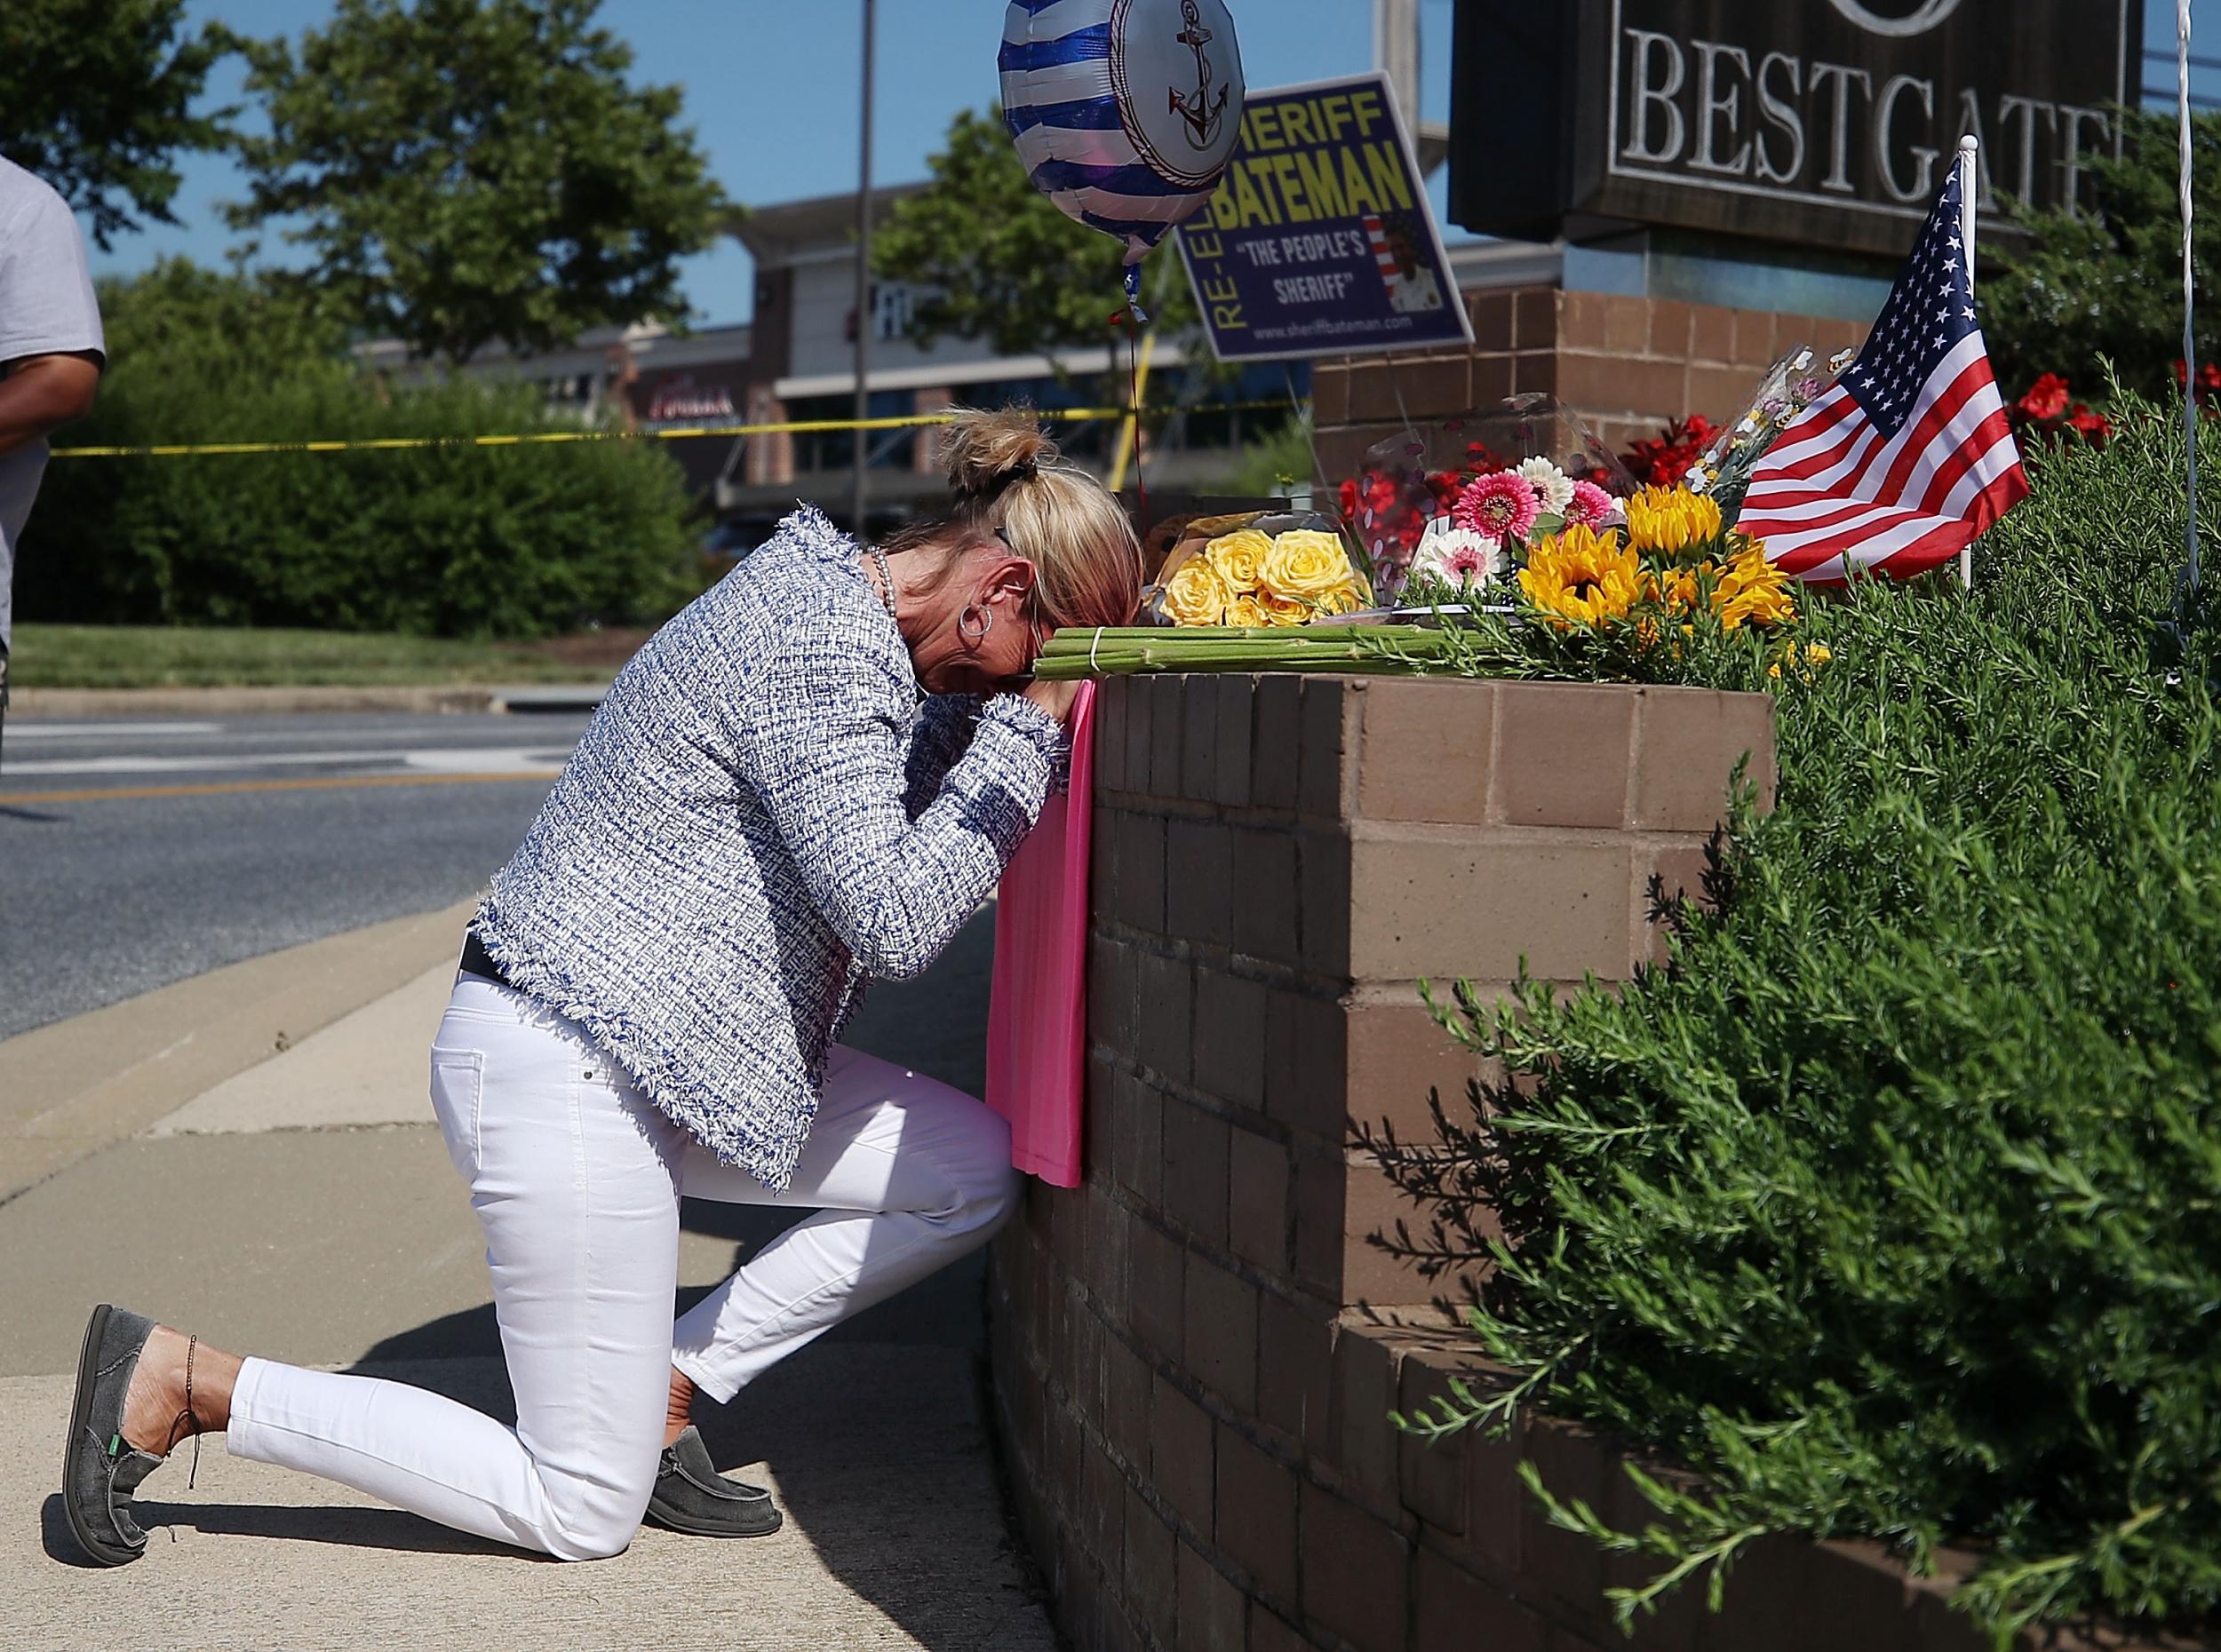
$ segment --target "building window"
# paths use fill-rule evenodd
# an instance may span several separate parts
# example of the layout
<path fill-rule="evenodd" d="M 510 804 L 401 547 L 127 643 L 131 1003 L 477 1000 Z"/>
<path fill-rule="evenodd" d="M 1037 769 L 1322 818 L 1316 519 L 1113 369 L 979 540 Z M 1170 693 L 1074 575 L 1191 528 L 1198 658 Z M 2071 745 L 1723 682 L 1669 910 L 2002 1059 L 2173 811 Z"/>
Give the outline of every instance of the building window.
<path fill-rule="evenodd" d="M 796 431 L 792 436 L 796 474 L 853 469 L 856 433 L 849 430 Z M 909 470 L 913 466 L 917 435 L 916 427 L 864 431 L 868 468 Z M 791 398 L 786 404 L 786 417 L 794 422 L 853 419 L 856 406 L 852 395 Z M 868 416 L 874 418 L 909 416 L 915 411 L 911 391 L 872 391 L 868 397 Z"/>
<path fill-rule="evenodd" d="M 1277 433 L 1294 413 L 1294 401 L 1310 393 L 1310 365 L 1308 361 L 1249 363 L 1229 379 L 1204 387 L 1175 423 L 1183 428 L 1169 433 L 1175 442 L 1190 449 L 1238 449 Z M 1161 389 L 1150 400 L 1166 404 L 1185 401 L 1186 369 L 1174 369 L 1162 375 Z"/>
<path fill-rule="evenodd" d="M 1045 412 L 1079 408 L 1112 406 L 1105 383 L 1085 378 L 1060 381 L 1051 376 L 975 383 L 959 388 L 955 396 L 959 406 L 990 410 L 1024 405 Z M 1063 454 L 1077 462 L 1090 463 L 1107 460 L 1116 439 L 1115 422 L 1098 419 L 1082 421 L 1053 419 L 1044 421 Z"/>
<path fill-rule="evenodd" d="M 892 341 L 902 338 L 911 321 L 913 306 L 913 290 L 907 282 L 875 283 L 872 290 L 874 322 L 874 337 L 880 341 Z"/>

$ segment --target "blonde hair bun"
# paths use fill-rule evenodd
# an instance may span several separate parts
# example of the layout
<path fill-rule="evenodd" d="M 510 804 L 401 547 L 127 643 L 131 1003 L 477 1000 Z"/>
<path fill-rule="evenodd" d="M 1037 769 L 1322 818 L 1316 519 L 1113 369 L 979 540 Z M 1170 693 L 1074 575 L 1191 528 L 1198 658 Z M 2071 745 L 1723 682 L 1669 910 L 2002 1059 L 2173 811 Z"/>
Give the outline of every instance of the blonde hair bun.
<path fill-rule="evenodd" d="M 959 500 L 991 500 L 1015 481 L 1031 476 L 1056 462 L 1060 452 L 1055 441 L 1040 428 L 1031 409 L 1019 407 L 991 410 L 954 409 L 944 442 L 944 467 L 952 494 Z"/>
<path fill-rule="evenodd" d="M 941 559 L 929 590 L 951 578 L 971 552 L 1022 556 L 1035 568 L 1034 605 L 1051 627 L 1125 624 L 1138 611 L 1142 581 L 1142 549 L 1124 506 L 1087 470 L 1060 459 L 1056 443 L 1041 429 L 1034 409 L 1020 406 L 991 410 L 951 409 L 943 463 L 954 496 L 951 516 L 908 524 L 882 547 L 891 553 L 933 548 Z"/>

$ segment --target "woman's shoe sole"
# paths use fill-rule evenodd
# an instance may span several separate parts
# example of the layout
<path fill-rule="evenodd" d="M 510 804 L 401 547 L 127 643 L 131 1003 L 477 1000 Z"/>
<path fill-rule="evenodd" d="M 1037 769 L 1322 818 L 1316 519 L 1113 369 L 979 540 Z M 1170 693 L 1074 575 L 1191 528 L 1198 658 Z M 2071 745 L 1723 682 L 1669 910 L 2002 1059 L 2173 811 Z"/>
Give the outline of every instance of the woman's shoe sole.
<path fill-rule="evenodd" d="M 142 1551 L 109 1545 L 94 1537 L 78 1506 L 74 1489 L 77 1476 L 72 1472 L 76 1450 L 86 1434 L 90 1410 L 97 1374 L 99 1355 L 112 1310 L 109 1304 L 98 1305 L 91 1316 L 81 1352 L 68 1434 L 66 1442 L 62 1491 L 65 1512 L 74 1536 L 86 1554 L 100 1565 L 116 1568 L 139 1559 Z"/>
<path fill-rule="evenodd" d="M 770 1536 L 777 1532 L 784 1524 L 783 1514 L 776 1519 L 772 1524 L 759 1530 L 737 1530 L 730 1526 L 699 1523 L 657 1511 L 651 1511 L 646 1517 L 646 1523 L 685 1535 L 724 1538 L 747 1538 Z"/>

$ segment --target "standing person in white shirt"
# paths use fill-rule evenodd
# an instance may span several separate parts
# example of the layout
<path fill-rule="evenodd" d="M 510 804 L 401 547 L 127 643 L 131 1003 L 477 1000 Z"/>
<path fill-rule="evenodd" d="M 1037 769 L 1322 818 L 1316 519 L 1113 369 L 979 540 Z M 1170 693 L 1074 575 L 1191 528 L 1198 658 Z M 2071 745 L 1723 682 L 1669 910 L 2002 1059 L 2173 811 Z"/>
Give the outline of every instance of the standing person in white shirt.
<path fill-rule="evenodd" d="M 105 360 L 105 340 L 82 235 L 66 202 L 52 187 L 0 156 L 0 726 L 4 726 L 12 613 L 12 590 L 17 547 L 37 492 L 48 454 L 45 438 L 52 430 L 90 413 Z"/>

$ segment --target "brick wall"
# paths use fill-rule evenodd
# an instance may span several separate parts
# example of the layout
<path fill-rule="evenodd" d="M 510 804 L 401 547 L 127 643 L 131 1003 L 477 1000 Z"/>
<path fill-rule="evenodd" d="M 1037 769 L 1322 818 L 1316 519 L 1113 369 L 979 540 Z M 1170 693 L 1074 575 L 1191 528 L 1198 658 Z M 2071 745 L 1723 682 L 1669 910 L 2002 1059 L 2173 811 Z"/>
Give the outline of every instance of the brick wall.
<path fill-rule="evenodd" d="M 1837 320 L 1537 287 L 1467 294 L 1476 334 L 1473 346 L 1421 354 L 1350 357 L 1316 364 L 1313 393 L 1324 481 L 1331 484 L 1354 473 L 1366 447 L 1413 424 L 1488 409 L 1508 395 L 1532 391 L 1550 392 L 1590 423 L 1615 454 L 1634 439 L 1652 436 L 1668 419 L 1698 412 L 1720 424 L 1739 417 L 1760 375 L 1795 343 L 1812 344 L 1823 355 L 1863 340 L 1865 326 Z"/>
<path fill-rule="evenodd" d="M 1644 880 L 1690 887 L 1738 758 L 1771 798 L 1771 701 L 1692 690 L 1381 679 L 1199 676 L 1126 679 L 1105 685 L 1098 719 L 1086 1184 L 1068 1193 L 1032 1182 L 1023 1215 L 996 1240 L 991 1276 L 995 1415 L 1024 1530 L 1077 1652 L 1978 1652 L 1986 1642 L 1946 1602 L 1951 1579 L 1913 1581 L 1870 1545 L 1768 1541 L 1738 1566 L 1716 1617 L 1687 1591 L 1624 1638 L 1612 1624 L 1603 1590 L 1644 1574 L 1542 1520 L 1514 1473 L 1524 1456 L 1557 1488 L 1627 1524 L 1645 1514 L 1606 1442 L 1564 1424 L 1531 1422 L 1516 1439 L 1425 1445 L 1390 1425 L 1460 1377 L 1493 1381 L 1468 1338 L 1424 1306 L 1434 1291 L 1364 1241 L 1402 1211 L 1389 1185 L 1343 1146 L 1352 1120 L 1391 1117 L 1405 1136 L 1426 1136 L 1428 1087 L 1457 1092 L 1472 1069 L 1419 1005 L 1415 976 L 1509 979 L 1524 951 L 1542 975 L 1621 977 L 1646 951 Z"/>
<path fill-rule="evenodd" d="M 1736 757 L 1747 749 L 1770 783 L 1771 701 L 1687 691 L 1363 679 L 1205 676 L 1127 679 L 1105 687 L 1098 728 L 1087 1186 L 1069 1194 L 1034 1184 L 1024 1216 L 997 1242 L 994 1321 L 999 1415 L 1030 1538 L 1054 1584 L 1061 1621 L 1079 1648 L 1277 1648 L 1460 1645 L 1474 1591 L 1504 1623 L 1544 1621 L 1500 1585 L 1517 1570 L 1522 1514 L 1505 1451 L 1418 1453 L 1385 1417 L 1431 1370 L 1424 1335 L 1382 1336 L 1346 1309 L 1425 1304 L 1434 1289 L 1365 1243 L 1396 1211 L 1392 1189 L 1345 1145 L 1352 1118 L 1391 1117 L 1405 1134 L 1424 1134 L 1429 1087 L 1459 1092 L 1473 1068 L 1427 1017 L 1414 977 L 1510 978 L 1524 950 L 1542 974 L 1621 976 L 1646 949 L 1642 888 L 1653 870 L 1686 884 Z"/>

